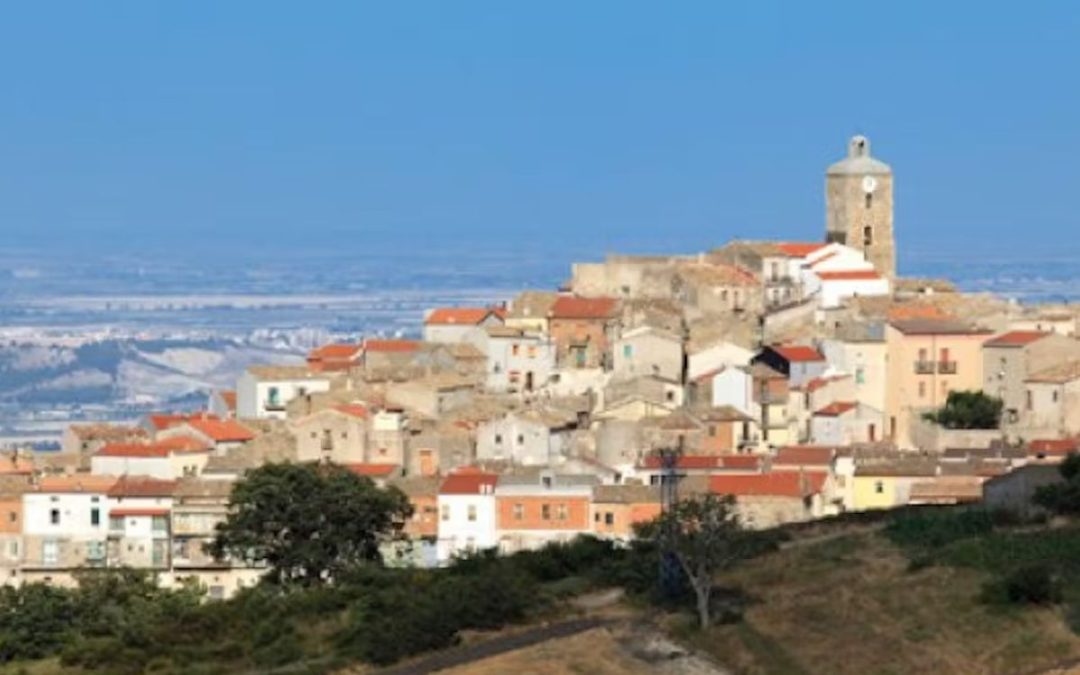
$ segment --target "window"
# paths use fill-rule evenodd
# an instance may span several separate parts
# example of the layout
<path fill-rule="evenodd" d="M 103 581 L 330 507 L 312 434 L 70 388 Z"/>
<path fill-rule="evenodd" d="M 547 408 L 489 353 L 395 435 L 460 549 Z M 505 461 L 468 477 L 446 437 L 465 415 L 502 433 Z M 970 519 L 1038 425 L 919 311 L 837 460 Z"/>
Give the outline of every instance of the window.
<path fill-rule="evenodd" d="M 450 518 L 450 512 L 449 505 L 442 505 L 440 508 L 440 516 L 442 521 L 448 521 Z"/>
<path fill-rule="evenodd" d="M 17 512 L 15 511 L 10 511 L 9 514 L 9 523 L 13 523 L 17 522 L 18 516 Z"/>
<path fill-rule="evenodd" d="M 604 521 L 606 525 L 613 525 L 614 521 L 614 513 L 609 512 L 604 515 Z"/>
<path fill-rule="evenodd" d="M 564 504 L 558 504 L 556 508 L 556 519 L 561 521 L 568 520 L 568 507 Z"/>
<path fill-rule="evenodd" d="M 884 486 L 883 482 L 879 480 L 880 481 L 875 481 L 874 488 L 875 493 L 880 494 L 884 494 Z"/>
<path fill-rule="evenodd" d="M 865 195 L 865 208 L 868 209 L 872 208 L 873 194 L 868 191 Z"/>
<path fill-rule="evenodd" d="M 708 428 L 708 435 L 711 437 L 715 437 L 717 434 L 717 429 L 716 425 L 709 425 Z"/>
<path fill-rule="evenodd" d="M 531 359 L 536 358 L 537 354 L 537 349 L 535 345 L 529 345 L 527 348 L 527 356 Z"/>
<path fill-rule="evenodd" d="M 594 522 L 600 523 L 601 519 L 601 513 L 597 511 L 594 515 Z"/>
<path fill-rule="evenodd" d="M 855 373 L 855 378 L 856 384 L 865 384 L 865 375 L 864 368 L 860 367 L 857 367 Z"/>
<path fill-rule="evenodd" d="M 92 527 L 96 527 L 100 526 L 100 508 L 92 508 L 90 512 L 90 523 Z"/>
<path fill-rule="evenodd" d="M 516 343 L 512 345 L 511 352 L 512 356 L 516 357 L 519 356 L 520 352 L 520 345 Z"/>
<path fill-rule="evenodd" d="M 1033 411 L 1033 392 L 1030 390 L 1026 390 L 1026 411 Z"/>
<path fill-rule="evenodd" d="M 515 520 L 522 520 L 524 516 L 524 508 L 523 504 L 519 503 L 515 503 L 512 508 L 512 515 Z"/>
<path fill-rule="evenodd" d="M 551 508 L 549 504 L 543 504 L 541 508 L 541 518 L 544 520 L 551 520 Z"/>
<path fill-rule="evenodd" d="M 105 542 L 101 541 L 89 541 L 87 544 L 87 548 L 86 557 L 88 561 L 102 561 L 106 558 Z"/>
<path fill-rule="evenodd" d="M 863 240 L 864 246 L 870 246 L 873 244 L 873 240 L 872 227 L 868 225 L 863 227 Z"/>
<path fill-rule="evenodd" d="M 476 505 L 470 504 L 467 508 L 467 517 L 468 521 L 473 522 L 477 521 L 477 509 Z"/>
<path fill-rule="evenodd" d="M 628 359 L 632 358 L 633 354 L 633 346 L 630 344 L 623 344 L 623 356 Z"/>
<path fill-rule="evenodd" d="M 924 398 L 926 394 L 926 383 L 921 381 L 918 384 L 918 394 L 919 398 Z"/>
<path fill-rule="evenodd" d="M 1052 402 L 1057 403 L 1059 399 L 1059 394 L 1057 390 L 1052 391 Z"/>
<path fill-rule="evenodd" d="M 940 361 L 946 363 L 950 361 L 950 352 L 949 348 L 940 348 Z"/>
<path fill-rule="evenodd" d="M 276 406 L 280 405 L 280 391 L 278 387 L 270 387 L 268 390 L 267 401 L 268 405 L 272 406 Z"/>
<path fill-rule="evenodd" d="M 518 434 L 517 439 L 517 444 L 519 445 L 523 445 L 524 443 L 525 438 L 523 434 Z"/>
<path fill-rule="evenodd" d="M 166 516 L 152 516 L 152 532 L 167 532 L 167 520 Z"/>
<path fill-rule="evenodd" d="M 928 357 L 928 351 L 924 348 L 920 348 L 918 351 L 918 362 L 926 362 Z"/>
<path fill-rule="evenodd" d="M 124 522 L 122 517 L 111 516 L 109 520 L 109 529 L 116 531 L 122 531 L 124 528 Z"/>
<path fill-rule="evenodd" d="M 502 444 L 502 435 L 500 434 L 495 434 L 494 440 L 495 444 Z"/>
<path fill-rule="evenodd" d="M 19 553 L 19 545 L 18 541 L 10 541 L 9 544 L 9 549 L 8 553 L 10 558 L 17 558 Z"/>
<path fill-rule="evenodd" d="M 55 540 L 44 540 L 42 548 L 42 559 L 44 564 L 50 565 L 54 565 L 58 563 L 59 555 L 59 543 Z"/>
<path fill-rule="evenodd" d="M 50 509 L 50 523 L 57 526 L 60 522 L 60 513 L 59 509 Z"/>

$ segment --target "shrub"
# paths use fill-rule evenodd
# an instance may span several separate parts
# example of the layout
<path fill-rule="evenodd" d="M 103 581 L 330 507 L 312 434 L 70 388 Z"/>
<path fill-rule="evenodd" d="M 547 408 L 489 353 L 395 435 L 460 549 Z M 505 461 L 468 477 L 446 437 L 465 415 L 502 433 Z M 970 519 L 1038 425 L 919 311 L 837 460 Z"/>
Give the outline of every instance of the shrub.
<path fill-rule="evenodd" d="M 983 589 L 982 600 L 989 603 L 1019 605 L 1046 605 L 1060 603 L 1064 597 L 1060 581 L 1049 567 L 1042 565 L 1027 565 L 1014 570 L 1003 578 L 986 584 Z"/>
<path fill-rule="evenodd" d="M 970 509 L 960 510 L 927 510 L 923 512 L 907 512 L 891 520 L 885 528 L 885 534 L 895 543 L 901 546 L 916 548 L 935 548 L 944 546 L 958 540 L 982 535 L 991 532 L 994 524 L 991 516 L 987 511 Z"/>

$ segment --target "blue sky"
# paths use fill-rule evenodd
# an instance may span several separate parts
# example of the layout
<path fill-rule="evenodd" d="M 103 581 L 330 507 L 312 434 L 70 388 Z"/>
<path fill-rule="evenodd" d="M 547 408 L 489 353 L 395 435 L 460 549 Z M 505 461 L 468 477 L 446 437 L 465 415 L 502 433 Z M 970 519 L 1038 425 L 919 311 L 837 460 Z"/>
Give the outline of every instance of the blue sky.
<path fill-rule="evenodd" d="M 697 250 L 737 236 L 817 239 L 823 227 L 823 170 L 843 154 L 847 136 L 864 132 L 897 173 L 897 232 L 902 256 L 952 254 L 957 245 L 1030 253 L 1059 252 L 1076 238 L 1075 186 L 1080 185 L 1080 6 L 1076 3 L 945 3 L 505 2 L 147 2 L 9 3 L 0 21 L 0 228 L 11 244 L 188 248 L 242 241 L 271 249 L 409 247 L 444 242 L 498 248 L 566 246 L 570 255 L 603 249 Z"/>

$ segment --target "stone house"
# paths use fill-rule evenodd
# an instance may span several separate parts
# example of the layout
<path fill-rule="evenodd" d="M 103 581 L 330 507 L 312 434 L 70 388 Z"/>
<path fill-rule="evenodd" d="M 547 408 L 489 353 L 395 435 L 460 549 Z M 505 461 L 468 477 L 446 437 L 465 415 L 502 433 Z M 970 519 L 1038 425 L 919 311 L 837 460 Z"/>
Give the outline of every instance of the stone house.
<path fill-rule="evenodd" d="M 389 382 L 386 389 L 386 398 L 394 404 L 415 410 L 430 418 L 437 418 L 444 414 L 467 405 L 474 399 L 474 384 L 469 380 L 453 374 L 438 374 L 401 382 Z"/>
<path fill-rule="evenodd" d="M 739 519 L 744 526 L 753 529 L 764 529 L 788 523 L 801 522 L 821 517 L 825 508 L 824 497 L 830 477 L 826 474 L 819 473 L 775 471 L 756 474 L 717 474 L 710 477 L 710 489 L 714 494 L 734 496 Z"/>
<path fill-rule="evenodd" d="M 358 365 L 362 354 L 362 344 L 335 343 L 321 346 L 309 351 L 306 359 L 308 369 L 313 372 L 337 372 L 342 371 L 346 372 Z"/>
<path fill-rule="evenodd" d="M 485 377 L 485 390 L 497 393 L 529 393 L 545 386 L 556 369 L 556 345 L 541 333 L 530 333 L 518 328 L 506 326 L 492 326 L 486 330 L 482 348 L 486 356 Z"/>
<path fill-rule="evenodd" d="M 610 365 L 610 346 L 617 336 L 619 306 L 615 298 L 605 297 L 590 298 L 571 296 L 561 296 L 552 304 L 549 314 L 549 333 L 557 348 L 557 364 L 563 369 L 605 368 Z"/>
<path fill-rule="evenodd" d="M 533 466 L 549 466 L 556 463 L 567 454 L 576 424 L 576 418 L 543 410 L 526 410 L 512 412 L 481 424 L 477 430 L 476 456 L 478 460 L 493 460 L 509 462 L 514 465 Z"/>
<path fill-rule="evenodd" d="M 409 374 L 415 374 L 419 369 L 416 362 L 423 343 L 416 340 L 400 339 L 368 339 L 364 340 L 360 364 L 362 375 L 366 381 L 378 381 L 400 379 Z"/>
<path fill-rule="evenodd" d="M 428 312 L 424 318 L 423 338 L 425 342 L 440 343 L 459 343 L 464 342 L 475 343 L 480 339 L 485 328 L 504 323 L 502 310 L 493 308 L 438 308 Z"/>
<path fill-rule="evenodd" d="M 809 443 L 830 446 L 844 446 L 860 443 L 872 443 L 881 440 L 881 422 L 882 412 L 853 401 L 835 401 L 813 413 Z"/>
<path fill-rule="evenodd" d="M 654 520 L 660 514 L 661 506 L 659 490 L 655 487 L 641 484 L 622 484 L 618 485 L 599 485 L 594 488 L 591 506 L 593 534 L 598 537 L 626 541 L 631 540 L 634 536 L 634 526 Z"/>
<path fill-rule="evenodd" d="M 982 389 L 988 394 L 1003 399 L 1002 428 L 1011 435 L 1016 435 L 1026 400 L 1025 380 L 1036 373 L 1071 360 L 1080 359 L 1080 341 L 1063 335 L 1046 332 L 1013 330 L 987 340 L 982 347 L 984 381 Z"/>
<path fill-rule="evenodd" d="M 1026 394 L 1020 418 L 1020 432 L 1027 438 L 1060 438 L 1080 434 L 1080 360 L 1072 360 L 1034 373 L 1025 380 Z"/>
<path fill-rule="evenodd" d="M 887 359 L 888 349 L 885 341 L 884 324 L 879 322 L 859 325 L 845 330 L 834 339 L 823 340 L 820 351 L 825 355 L 831 369 L 837 372 L 850 374 L 854 388 L 850 395 L 851 399 L 875 409 L 884 411 L 886 407 Z"/>
<path fill-rule="evenodd" d="M 672 283 L 673 297 L 685 307 L 706 316 L 712 316 L 733 313 L 759 313 L 762 308 L 762 288 L 760 279 L 754 273 L 737 265 L 703 262 L 685 262 L 677 264 Z"/>
<path fill-rule="evenodd" d="M 328 408 L 288 422 L 297 442 L 297 459 L 301 462 L 330 462 L 340 464 L 352 464 L 370 461 L 367 430 L 369 411 L 365 406 L 357 404 L 346 404 Z"/>
<path fill-rule="evenodd" d="M 554 474 L 548 470 L 529 475 L 506 474 L 499 476 L 495 489 L 496 515 L 496 532 L 499 550 L 503 553 L 537 549 L 550 543 L 571 541 L 575 536 L 592 532 L 591 511 L 592 491 L 597 482 L 596 476 Z"/>
<path fill-rule="evenodd" d="M 893 321 L 886 326 L 886 341 L 888 352 L 885 437 L 903 449 L 913 448 L 911 430 L 923 413 L 943 405 L 951 391 L 981 390 L 983 383 L 982 345 L 990 332 L 954 319 L 937 319 L 925 318 Z"/>
<path fill-rule="evenodd" d="M 61 449 L 65 454 L 76 455 L 90 455 L 109 443 L 138 443 L 145 442 L 149 437 L 148 431 L 140 427 L 109 424 L 69 424 L 62 435 Z"/>
<path fill-rule="evenodd" d="M 331 374 L 312 372 L 305 366 L 250 366 L 237 380 L 237 417 L 241 419 L 286 419 L 286 405 L 295 398 L 311 393 L 328 391 L 331 387 Z"/>
<path fill-rule="evenodd" d="M 788 380 L 790 386 L 797 387 L 810 380 L 822 376 L 829 366 L 823 355 L 813 347 L 801 345 L 773 345 L 764 348 L 760 353 L 753 358 L 752 363 L 762 363 L 785 376 Z"/>
<path fill-rule="evenodd" d="M 251 429 L 235 420 L 229 419 L 219 419 L 207 416 L 197 416 L 159 431 L 156 435 L 157 439 L 162 440 L 187 437 L 192 438 L 219 454 L 223 453 L 241 446 L 253 440 L 257 436 Z"/>
<path fill-rule="evenodd" d="M 516 296 L 510 303 L 505 313 L 505 326 L 530 333 L 548 334 L 548 320 L 550 309 L 559 296 L 556 292 L 532 291 L 524 291 Z"/>
<path fill-rule="evenodd" d="M 623 333 L 615 342 L 613 353 L 613 373 L 616 378 L 629 378 L 644 375 L 653 375 L 676 382 L 682 382 L 684 378 L 684 353 L 682 337 L 668 331 L 650 326 L 642 326 Z"/>

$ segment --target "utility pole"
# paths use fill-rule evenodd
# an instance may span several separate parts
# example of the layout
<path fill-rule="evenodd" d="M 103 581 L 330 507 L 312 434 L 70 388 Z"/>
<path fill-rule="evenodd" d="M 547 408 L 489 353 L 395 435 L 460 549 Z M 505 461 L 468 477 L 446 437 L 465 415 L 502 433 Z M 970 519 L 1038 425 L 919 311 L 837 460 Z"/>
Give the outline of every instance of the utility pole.
<path fill-rule="evenodd" d="M 673 509 L 678 501 L 678 482 L 680 477 L 677 468 L 679 458 L 683 455 L 684 438 L 680 437 L 676 447 L 664 447 L 656 450 L 662 469 L 660 484 L 660 493 L 662 514 L 666 515 Z M 677 525 L 664 517 L 661 521 L 664 530 L 659 538 L 661 542 L 659 568 L 659 583 L 663 596 L 669 600 L 674 600 L 678 592 L 680 570 L 679 563 L 670 545 L 673 538 L 672 528 Z"/>

